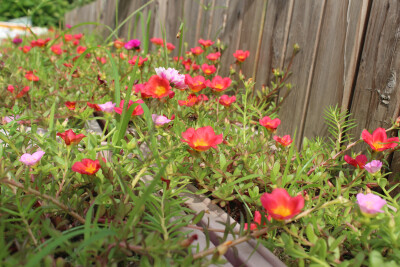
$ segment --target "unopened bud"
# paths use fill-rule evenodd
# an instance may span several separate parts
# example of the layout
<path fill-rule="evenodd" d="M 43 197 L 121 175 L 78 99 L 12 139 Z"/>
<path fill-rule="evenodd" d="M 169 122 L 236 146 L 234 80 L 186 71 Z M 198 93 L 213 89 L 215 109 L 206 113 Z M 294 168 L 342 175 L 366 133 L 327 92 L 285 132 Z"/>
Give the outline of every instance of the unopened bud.
<path fill-rule="evenodd" d="M 293 53 L 296 54 L 299 52 L 300 48 L 299 44 L 297 43 L 295 43 L 293 47 Z"/>
<path fill-rule="evenodd" d="M 225 254 L 229 248 L 229 245 L 233 244 L 232 243 L 232 241 L 228 240 L 230 241 L 227 241 L 217 247 L 218 252 L 219 256 L 221 256 Z"/>
<path fill-rule="evenodd" d="M 185 248 L 189 247 L 193 242 L 194 241 L 198 239 L 198 235 L 196 234 L 193 235 L 189 237 L 190 238 L 184 240 L 180 242 L 180 245 Z"/>
<path fill-rule="evenodd" d="M 398 127 L 400 127 L 400 116 L 396 119 L 395 124 L 395 126 Z"/>

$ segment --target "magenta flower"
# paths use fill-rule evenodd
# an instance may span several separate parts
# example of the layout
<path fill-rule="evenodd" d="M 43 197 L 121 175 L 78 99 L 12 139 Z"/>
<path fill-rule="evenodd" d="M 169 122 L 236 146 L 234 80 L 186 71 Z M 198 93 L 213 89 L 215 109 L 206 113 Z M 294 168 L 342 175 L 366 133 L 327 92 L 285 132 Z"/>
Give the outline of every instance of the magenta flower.
<path fill-rule="evenodd" d="M 166 79 L 171 83 L 173 83 L 176 88 L 180 90 L 186 89 L 187 87 L 187 85 L 185 83 L 185 75 L 183 74 L 179 74 L 179 73 L 176 69 L 172 68 L 165 69 L 164 67 L 158 67 L 160 68 L 155 68 L 156 74 L 160 77 Z"/>
<path fill-rule="evenodd" d="M 377 160 L 373 160 L 369 163 L 368 163 L 364 166 L 365 170 L 367 170 L 369 173 L 374 174 L 376 173 L 381 169 L 382 165 L 383 165 L 381 161 Z"/>
<path fill-rule="evenodd" d="M 114 108 L 116 105 L 116 104 L 110 101 L 108 102 L 107 102 L 103 104 L 98 104 L 98 105 L 101 110 L 101 111 L 105 112 L 110 113 L 114 112 Z"/>
<path fill-rule="evenodd" d="M 171 120 L 166 117 L 162 115 L 152 114 L 152 118 L 154 123 L 155 123 L 156 126 L 161 126 L 172 121 L 173 120 Z"/>
<path fill-rule="evenodd" d="M 386 202 L 386 201 L 380 197 L 371 193 L 369 193 L 365 195 L 361 193 L 360 193 L 356 195 L 357 199 L 357 204 L 359 205 L 360 209 L 363 214 L 368 216 L 373 215 L 377 213 L 381 213 L 385 212 L 382 209 Z"/>
<path fill-rule="evenodd" d="M 66 24 L 65 26 L 68 30 L 69 29 L 72 27 L 70 24 Z"/>
<path fill-rule="evenodd" d="M 140 40 L 136 39 L 132 39 L 134 40 L 131 40 L 126 43 L 125 42 L 124 48 L 128 50 L 137 49 L 139 49 L 141 43 Z"/>
<path fill-rule="evenodd" d="M 28 153 L 23 154 L 19 160 L 20 161 L 25 164 L 29 166 L 32 166 L 37 164 L 45 153 L 44 151 L 38 151 L 32 154 L 32 155 Z"/>
<path fill-rule="evenodd" d="M 12 41 L 13 43 L 18 45 L 18 44 L 22 43 L 23 40 L 21 38 L 15 37 Z"/>

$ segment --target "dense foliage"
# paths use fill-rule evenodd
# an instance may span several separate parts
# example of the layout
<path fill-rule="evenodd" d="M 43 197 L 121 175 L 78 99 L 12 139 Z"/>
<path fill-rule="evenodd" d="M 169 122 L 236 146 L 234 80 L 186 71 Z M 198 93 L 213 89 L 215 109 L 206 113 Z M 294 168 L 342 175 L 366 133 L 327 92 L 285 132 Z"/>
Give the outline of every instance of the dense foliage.
<path fill-rule="evenodd" d="M 69 11 L 79 6 L 84 5 L 93 1 L 94 0 L 2 0 L 0 6 L 0 21 L 5 21 L 26 16 L 30 16 L 32 19 L 32 24 L 35 26 L 58 26 L 60 22 L 62 23 L 64 18 L 64 14 Z"/>

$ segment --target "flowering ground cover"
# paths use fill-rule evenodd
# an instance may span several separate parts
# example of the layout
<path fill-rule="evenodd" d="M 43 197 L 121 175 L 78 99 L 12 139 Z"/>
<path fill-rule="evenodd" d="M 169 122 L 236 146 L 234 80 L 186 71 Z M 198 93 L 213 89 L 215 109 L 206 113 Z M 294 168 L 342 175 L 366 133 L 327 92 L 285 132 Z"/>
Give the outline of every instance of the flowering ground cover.
<path fill-rule="evenodd" d="M 96 37 L 78 33 L 72 34 L 70 30 L 52 32 L 47 36 L 31 36 L 6 41 L 1 45 L 0 72 L 1 129 L 0 206 L 0 260 L 5 265 L 49 266 L 102 265 L 147 265 L 205 266 L 218 262 L 228 248 L 253 236 L 290 266 L 344 266 L 381 265 L 394 266 L 399 262 L 400 230 L 397 226 L 400 221 L 397 188 L 399 182 L 387 180 L 390 170 L 384 157 L 399 148 L 399 120 L 389 129 L 366 129 L 356 138 L 346 134 L 355 124 L 347 113 L 335 108 L 329 108 L 325 114 L 331 137 L 303 140 L 301 148 L 294 146 L 295 136 L 276 134 L 281 122 L 277 114 L 284 97 L 276 97 L 283 87 L 288 93 L 293 86 L 286 81 L 290 74 L 290 66 L 300 48 L 296 44 L 290 64 L 283 70 L 273 69 L 274 79 L 269 87 L 262 87 L 241 73 L 241 64 L 250 56 L 248 51 L 239 50 L 233 53 L 229 76 L 220 75 L 230 66 L 221 66 L 219 60 L 225 46 L 218 41 L 200 39 L 197 47 L 189 48 L 180 38 L 175 45 L 157 36 L 152 38 L 144 33 L 143 39 L 126 40 L 119 38 L 105 42 Z M 240 232 L 235 232 L 236 242 L 224 242 L 216 249 L 200 251 L 193 230 L 205 212 L 196 214 L 185 206 L 181 193 L 186 191 L 187 184 L 195 184 L 199 194 L 205 194 L 234 217 L 238 222 L 221 222 L 221 229 L 201 228 L 205 233 L 222 230 L 229 234 L 234 225 L 240 224 Z M 86 125 L 88 121 L 100 121 L 103 133 L 92 132 Z M 363 153 L 352 148 L 359 143 L 367 144 Z M 170 52 L 176 49 L 180 57 L 172 57 Z M 144 147 L 148 147 L 151 153 L 144 153 Z"/>

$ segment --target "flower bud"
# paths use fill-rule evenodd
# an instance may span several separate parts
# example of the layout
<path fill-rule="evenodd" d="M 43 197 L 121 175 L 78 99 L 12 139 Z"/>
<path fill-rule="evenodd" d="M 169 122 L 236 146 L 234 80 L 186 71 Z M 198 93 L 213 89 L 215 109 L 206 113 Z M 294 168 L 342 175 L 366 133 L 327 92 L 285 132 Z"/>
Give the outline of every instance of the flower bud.
<path fill-rule="evenodd" d="M 299 52 L 300 48 L 298 43 L 295 43 L 293 47 L 293 53 L 296 54 Z"/>

